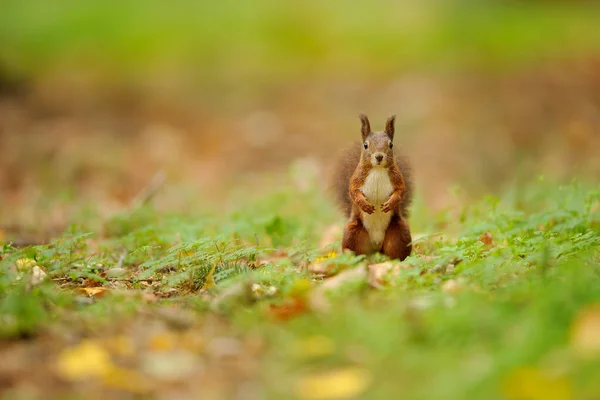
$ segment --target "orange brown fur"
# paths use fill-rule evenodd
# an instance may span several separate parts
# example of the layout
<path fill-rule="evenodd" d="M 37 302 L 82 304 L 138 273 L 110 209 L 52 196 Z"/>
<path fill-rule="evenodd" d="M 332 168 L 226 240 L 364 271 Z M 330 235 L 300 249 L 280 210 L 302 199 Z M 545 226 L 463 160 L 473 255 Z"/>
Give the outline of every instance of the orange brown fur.
<path fill-rule="evenodd" d="M 394 131 L 394 117 L 389 118 L 386 124 L 386 130 L 382 132 L 371 132 L 368 118 L 361 115 L 363 143 L 368 142 L 368 149 L 361 148 L 363 144 L 354 144 L 344 151 L 336 166 L 334 186 L 338 202 L 348 219 L 344 229 L 342 248 L 354 251 L 357 254 L 370 254 L 379 251 L 393 259 L 405 259 L 411 252 L 411 237 L 407 218 L 413 190 L 411 168 L 406 158 L 398 154 L 394 154 L 393 148 L 388 144 L 393 141 Z M 375 205 L 371 204 L 364 193 L 367 180 L 374 168 L 385 169 L 392 192 L 382 204 Z M 371 218 L 372 213 L 388 218 L 382 214 L 390 213 L 389 219 L 381 245 L 374 243 L 364 219 Z M 381 157 L 383 166 L 377 165 L 380 160 L 376 157 Z"/>

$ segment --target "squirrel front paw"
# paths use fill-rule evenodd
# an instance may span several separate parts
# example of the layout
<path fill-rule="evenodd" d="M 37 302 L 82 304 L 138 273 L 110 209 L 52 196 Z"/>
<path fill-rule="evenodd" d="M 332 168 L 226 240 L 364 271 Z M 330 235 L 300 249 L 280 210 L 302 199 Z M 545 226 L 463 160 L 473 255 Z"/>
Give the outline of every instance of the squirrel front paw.
<path fill-rule="evenodd" d="M 375 206 L 367 202 L 362 202 L 359 206 L 362 211 L 368 214 L 373 214 L 375 211 Z"/>
<path fill-rule="evenodd" d="M 392 201 L 391 199 L 381 205 L 381 210 L 385 213 L 392 211 L 397 205 L 398 204 L 396 201 Z"/>

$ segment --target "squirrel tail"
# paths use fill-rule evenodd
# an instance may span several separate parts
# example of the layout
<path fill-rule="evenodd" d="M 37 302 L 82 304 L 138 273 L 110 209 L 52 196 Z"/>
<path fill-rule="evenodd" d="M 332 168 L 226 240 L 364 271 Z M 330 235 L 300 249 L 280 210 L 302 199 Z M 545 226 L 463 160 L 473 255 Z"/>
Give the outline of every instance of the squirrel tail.
<path fill-rule="evenodd" d="M 352 201 L 349 195 L 349 186 L 350 180 L 359 163 L 361 155 L 361 143 L 356 142 L 342 150 L 333 170 L 330 187 L 332 193 L 345 216 L 349 218 L 352 208 Z M 406 189 L 400 207 L 401 215 L 406 218 L 409 216 L 409 208 L 413 199 L 414 184 L 412 170 L 408 158 L 402 154 L 395 154 L 394 158 L 404 178 Z"/>

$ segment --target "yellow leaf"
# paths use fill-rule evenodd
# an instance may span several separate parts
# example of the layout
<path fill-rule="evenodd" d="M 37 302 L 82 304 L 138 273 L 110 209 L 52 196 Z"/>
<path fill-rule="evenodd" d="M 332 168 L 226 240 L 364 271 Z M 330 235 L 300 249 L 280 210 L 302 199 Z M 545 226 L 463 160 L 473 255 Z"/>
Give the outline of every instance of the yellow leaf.
<path fill-rule="evenodd" d="M 89 288 L 82 288 L 80 289 L 83 293 L 88 295 L 92 297 L 99 297 L 103 295 L 108 289 L 103 287 L 93 287 Z"/>
<path fill-rule="evenodd" d="M 532 367 L 520 368 L 512 372 L 506 380 L 504 386 L 504 392 L 508 399 L 523 400 L 521 399 L 534 400 L 568 400 L 572 399 L 571 386 L 569 380 L 563 375 L 552 374 Z"/>
<path fill-rule="evenodd" d="M 576 318 L 571 328 L 571 345 L 575 352 L 581 356 L 591 358 L 596 357 L 600 357 L 600 303 L 585 307 Z"/>
<path fill-rule="evenodd" d="M 297 396 L 304 399 L 346 399 L 354 397 L 362 393 L 367 388 L 371 381 L 371 377 L 367 371 L 363 369 L 355 367 L 349 367 L 322 373 L 310 375 L 303 378 L 298 381 L 295 387 L 295 391 Z"/>
<path fill-rule="evenodd" d="M 16 261 L 16 265 L 18 270 L 21 270 L 30 268 L 36 265 L 36 261 L 32 259 L 26 258 L 21 258 Z"/>
<path fill-rule="evenodd" d="M 108 387 L 133 393 L 143 394 L 148 392 L 150 383 L 142 374 L 134 370 L 130 370 L 122 368 L 111 368 L 104 377 L 104 384 Z"/>
<path fill-rule="evenodd" d="M 106 376 L 112 368 L 112 362 L 109 353 L 93 341 L 83 341 L 78 345 L 64 350 L 59 354 L 57 362 L 57 371 L 60 376 L 67 380 L 74 381 L 89 378 L 97 378 Z"/>
<path fill-rule="evenodd" d="M 208 289 L 213 288 L 217 285 L 216 284 L 214 280 L 214 274 L 216 266 L 216 263 L 211 269 L 206 278 L 205 283 L 202 288 L 203 289 Z"/>
<path fill-rule="evenodd" d="M 311 336 L 300 341 L 293 347 L 294 353 L 296 356 L 304 359 L 321 357 L 329 355 L 334 352 L 334 344 L 331 339 L 325 336 Z"/>
<path fill-rule="evenodd" d="M 170 350 L 174 349 L 177 345 L 178 339 L 175 334 L 167 331 L 166 332 L 162 332 L 151 337 L 148 342 L 148 345 L 151 350 L 158 351 L 163 351 Z"/>

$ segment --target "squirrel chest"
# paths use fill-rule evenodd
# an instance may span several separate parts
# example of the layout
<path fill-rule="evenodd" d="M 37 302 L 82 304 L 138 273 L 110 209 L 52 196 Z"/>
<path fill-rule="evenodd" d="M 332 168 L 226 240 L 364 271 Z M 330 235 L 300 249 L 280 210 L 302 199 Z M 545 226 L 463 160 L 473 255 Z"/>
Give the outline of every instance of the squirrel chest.
<path fill-rule="evenodd" d="M 392 212 L 384 213 L 381 209 L 381 205 L 388 200 L 393 191 L 393 189 L 387 169 L 383 168 L 373 168 L 368 174 L 364 184 L 361 188 L 362 192 L 372 205 L 376 206 L 374 214 L 368 214 L 361 211 L 363 225 L 369 234 L 372 245 L 376 248 L 381 248 L 385 235 L 386 230 L 392 216 Z"/>

